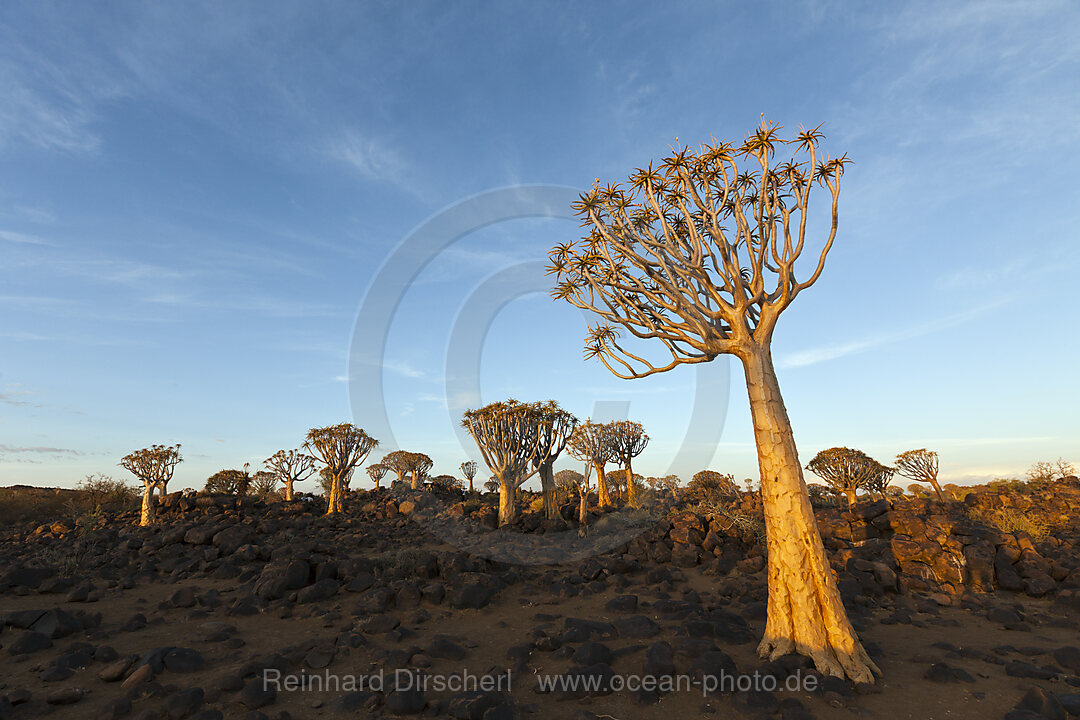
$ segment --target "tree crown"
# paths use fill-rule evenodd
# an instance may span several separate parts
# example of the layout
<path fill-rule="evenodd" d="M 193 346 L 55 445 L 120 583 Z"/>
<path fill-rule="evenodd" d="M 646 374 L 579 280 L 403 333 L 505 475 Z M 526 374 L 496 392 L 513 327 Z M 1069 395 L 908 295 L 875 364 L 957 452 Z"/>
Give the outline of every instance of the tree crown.
<path fill-rule="evenodd" d="M 777 318 L 799 293 L 817 281 L 834 240 L 838 222 L 839 180 L 849 160 L 845 157 L 830 159 L 819 158 L 820 129 L 802 129 L 789 141 L 779 137 L 780 126 L 763 121 L 740 145 L 722 141 L 704 145 L 698 150 L 679 147 L 655 169 L 652 164 L 631 174 L 626 185 L 598 183 L 573 206 L 589 233 L 580 241 L 556 246 L 550 253 L 548 272 L 556 277 L 552 296 L 596 313 L 600 320 L 589 328 L 585 349 L 586 358 L 598 358 L 619 378 L 637 378 L 668 370 L 680 364 L 705 362 L 722 353 L 741 354 L 754 345 L 767 347 Z M 796 278 L 795 264 L 805 249 L 810 195 L 814 186 L 826 188 L 831 196 L 831 226 L 826 233 L 815 265 L 802 282 Z M 661 365 L 629 350 L 620 339 L 623 330 L 635 338 L 656 340 L 666 348 L 671 360 Z M 782 162 L 774 156 L 785 146 L 793 151 Z"/>

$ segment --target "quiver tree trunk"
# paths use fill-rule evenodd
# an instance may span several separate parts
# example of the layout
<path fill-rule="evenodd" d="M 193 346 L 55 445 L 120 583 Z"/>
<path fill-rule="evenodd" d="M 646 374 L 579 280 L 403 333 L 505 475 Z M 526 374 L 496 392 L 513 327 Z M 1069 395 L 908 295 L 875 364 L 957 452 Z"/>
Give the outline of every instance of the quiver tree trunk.
<path fill-rule="evenodd" d="M 342 478 L 336 476 L 331 479 L 331 484 L 328 502 L 327 514 L 334 513 L 343 512 L 343 485 Z"/>
<path fill-rule="evenodd" d="M 856 490 L 851 488 L 844 490 L 847 501 L 849 508 L 855 505 L 857 501 Z"/>
<path fill-rule="evenodd" d="M 594 467 L 597 475 L 598 505 L 599 508 L 606 508 L 611 505 L 611 501 L 608 488 L 606 481 L 606 477 L 603 464 L 599 463 L 594 463 Z"/>
<path fill-rule="evenodd" d="M 545 462 L 539 466 L 538 471 L 541 481 L 543 504 L 543 511 L 546 518 L 550 520 L 558 517 L 558 509 L 556 499 L 556 487 L 554 479 L 553 463 L 549 462 Z"/>
<path fill-rule="evenodd" d="M 516 493 L 517 485 L 516 480 L 505 475 L 499 478 L 499 527 L 513 522 L 517 519 Z"/>
<path fill-rule="evenodd" d="M 140 517 L 140 526 L 147 526 L 153 523 L 156 515 L 156 509 L 153 495 L 155 487 L 153 483 L 144 481 L 144 492 L 142 498 Z"/>
<path fill-rule="evenodd" d="M 288 479 L 285 483 L 285 500 L 289 502 L 294 500 L 294 479 Z"/>
<path fill-rule="evenodd" d="M 767 533 L 768 567 L 768 607 L 765 634 L 758 648 L 760 657 L 770 660 L 794 652 L 810 657 L 823 674 L 849 678 L 856 682 L 871 683 L 880 671 L 865 651 L 849 621 L 838 590 L 836 578 L 829 564 L 808 497 L 790 423 L 775 374 L 769 348 L 758 346 L 742 355 L 761 473 L 761 490 Z"/>
<path fill-rule="evenodd" d="M 588 505 L 589 487 L 587 477 L 584 477 L 580 486 L 580 493 L 579 514 L 578 518 L 579 526 L 579 536 L 584 537 L 587 535 L 588 512 Z"/>
<path fill-rule="evenodd" d="M 944 502 L 944 497 L 940 486 L 936 478 L 930 478 L 929 481 L 933 488 L 939 501 Z"/>
<path fill-rule="evenodd" d="M 638 501 L 636 489 L 634 484 L 632 467 L 630 462 L 627 462 L 625 466 L 626 501 L 628 506 L 634 508 L 638 508 Z"/>

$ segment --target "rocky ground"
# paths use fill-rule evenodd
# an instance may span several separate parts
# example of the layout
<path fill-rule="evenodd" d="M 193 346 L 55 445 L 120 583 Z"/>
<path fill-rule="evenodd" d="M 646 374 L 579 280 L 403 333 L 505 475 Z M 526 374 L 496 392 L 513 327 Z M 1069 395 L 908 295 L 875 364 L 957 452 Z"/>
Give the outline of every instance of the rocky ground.
<path fill-rule="evenodd" d="M 353 492 L 345 516 L 328 520 L 312 502 L 266 504 L 212 496 L 166 497 L 157 525 L 139 529 L 132 515 L 86 517 L 79 526 L 24 524 L 0 530 L 0 718 L 213 718 L 430 717 L 463 719 L 743 717 L 752 718 L 1062 718 L 1080 714 L 1080 557 L 1072 508 L 1080 507 L 1080 492 L 1065 488 L 1036 497 L 984 492 L 964 503 L 903 499 L 819 510 L 819 522 L 852 619 L 885 678 L 870 688 L 819 676 L 797 656 L 763 664 L 753 653 L 765 620 L 765 559 L 754 524 L 755 497 L 733 503 L 740 514 L 717 515 L 683 504 L 651 512 L 621 511 L 594 516 L 585 538 L 573 523 L 527 514 L 513 527 L 494 530 L 493 499 L 466 504 L 430 493 Z M 1043 538 L 1004 532 L 972 520 L 979 506 L 1040 515 L 1054 530 Z M 492 692 L 437 686 L 463 676 L 498 685 Z M 745 686 L 705 692 L 702 680 L 740 677 Z M 575 679 L 596 682 L 595 690 L 570 688 Z M 640 687 L 640 677 L 660 678 L 658 687 Z M 683 684 L 668 692 L 663 677 Z"/>

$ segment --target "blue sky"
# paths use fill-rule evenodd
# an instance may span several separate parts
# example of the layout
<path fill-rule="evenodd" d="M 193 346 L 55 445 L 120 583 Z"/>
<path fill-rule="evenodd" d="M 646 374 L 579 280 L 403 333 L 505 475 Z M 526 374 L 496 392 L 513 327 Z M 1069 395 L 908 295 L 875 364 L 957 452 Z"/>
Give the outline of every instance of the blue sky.
<path fill-rule="evenodd" d="M 939 449 L 944 479 L 965 482 L 1019 474 L 1036 459 L 1080 459 L 1076 273 L 1080 200 L 1074 176 L 1080 141 L 1080 8 L 1065 1 L 1040 3 L 581 3 L 3 3 L 0 23 L 0 484 L 72 485 L 88 473 L 124 474 L 115 464 L 126 452 L 158 442 L 184 444 L 177 483 L 200 488 L 208 474 L 299 445 L 309 427 L 347 421 L 371 427 L 352 410 L 382 401 L 349 379 L 357 312 L 386 260 L 420 226 L 471 196 L 522 183 L 580 188 L 620 178 L 680 143 L 740 138 L 765 115 L 789 128 L 824 123 L 827 150 L 853 157 L 841 194 L 840 234 L 823 278 L 781 318 L 773 351 L 803 461 L 829 445 L 856 446 L 885 461 L 913 446 Z M 705 465 L 747 478 L 757 471 L 741 369 L 721 358 L 703 377 L 691 366 L 643 381 L 619 381 L 582 357 L 583 315 L 542 295 L 535 267 L 552 245 L 578 237 L 577 223 L 556 217 L 520 217 L 467 232 L 416 272 L 395 310 L 380 361 L 386 411 L 396 445 L 432 454 L 436 472 L 450 472 L 471 453 L 455 429 L 463 408 L 507 397 L 558 400 L 580 416 L 629 413 L 654 437 L 637 470 L 688 476 Z M 484 339 L 470 373 L 447 372 L 448 349 L 469 330 Z M 676 463 L 699 380 L 708 398 L 691 435 L 693 462 Z M 500 281 L 507 304 L 491 318 L 475 307 Z"/>

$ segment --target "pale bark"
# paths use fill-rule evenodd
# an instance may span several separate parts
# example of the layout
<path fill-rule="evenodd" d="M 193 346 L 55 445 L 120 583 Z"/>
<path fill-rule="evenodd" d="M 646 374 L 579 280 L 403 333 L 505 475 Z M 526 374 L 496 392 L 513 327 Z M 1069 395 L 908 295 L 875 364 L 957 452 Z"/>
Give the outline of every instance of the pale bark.
<path fill-rule="evenodd" d="M 414 471 L 411 475 L 411 489 L 416 490 L 421 489 L 421 477 L 419 473 Z"/>
<path fill-rule="evenodd" d="M 289 502 L 294 501 L 294 480 L 290 478 L 286 480 L 285 485 L 285 500 Z"/>
<path fill-rule="evenodd" d="M 153 495 L 155 484 L 145 481 L 140 514 L 140 526 L 147 526 L 153 523 L 156 515 L 156 510 Z"/>
<path fill-rule="evenodd" d="M 846 496 L 849 508 L 855 505 L 857 501 L 856 492 L 854 489 L 850 489 L 845 490 L 845 496 Z"/>
<path fill-rule="evenodd" d="M 538 470 L 541 482 L 543 501 L 543 510 L 544 514 L 547 519 L 555 519 L 558 515 L 558 509 L 556 501 L 556 488 L 554 478 L 553 463 L 549 461 L 541 464 Z"/>
<path fill-rule="evenodd" d="M 499 479 L 500 484 L 499 503 L 499 526 L 514 522 L 517 517 L 516 492 L 517 486 L 515 479 L 504 476 Z"/>
<path fill-rule="evenodd" d="M 768 565 L 768 613 L 765 634 L 758 648 L 760 657 L 771 660 L 792 652 L 809 656 L 822 673 L 866 683 L 873 682 L 880 670 L 868 656 L 847 617 L 837 586 L 836 578 L 829 564 L 810 504 L 790 423 L 775 374 L 769 348 L 758 346 L 742 354 L 758 452 L 762 495 L 767 533 Z"/>

